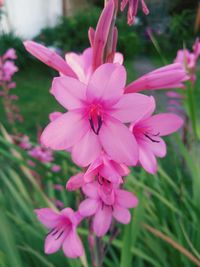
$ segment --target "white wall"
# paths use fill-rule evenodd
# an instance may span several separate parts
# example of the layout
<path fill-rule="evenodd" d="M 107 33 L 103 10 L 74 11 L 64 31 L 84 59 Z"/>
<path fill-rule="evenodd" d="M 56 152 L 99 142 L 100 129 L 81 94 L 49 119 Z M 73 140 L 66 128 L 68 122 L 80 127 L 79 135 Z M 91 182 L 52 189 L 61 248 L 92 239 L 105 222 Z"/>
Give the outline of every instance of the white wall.
<path fill-rule="evenodd" d="M 5 0 L 5 6 L 4 8 L 5 14 L 3 18 L 3 28 L 6 32 L 12 30 L 18 35 L 25 39 L 29 39 L 37 35 L 43 27 L 47 26 L 51 26 L 55 25 L 59 17 L 62 13 L 62 0 Z"/>

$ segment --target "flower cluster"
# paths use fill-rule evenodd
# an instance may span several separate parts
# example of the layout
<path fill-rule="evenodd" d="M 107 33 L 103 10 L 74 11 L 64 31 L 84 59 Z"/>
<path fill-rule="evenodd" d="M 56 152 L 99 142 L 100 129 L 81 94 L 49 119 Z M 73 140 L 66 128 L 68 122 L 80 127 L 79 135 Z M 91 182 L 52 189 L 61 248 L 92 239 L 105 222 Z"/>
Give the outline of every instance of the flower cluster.
<path fill-rule="evenodd" d="M 41 145 L 40 144 L 34 145 L 31 143 L 29 137 L 26 135 L 22 135 L 24 136 L 16 136 L 14 137 L 16 142 L 18 145 L 20 147 L 26 151 L 27 151 L 28 155 L 40 162 L 40 163 L 45 164 L 51 163 L 51 170 L 54 172 L 59 172 L 61 167 L 55 164 L 52 164 L 54 160 L 53 150 L 52 152 L 52 150 Z M 36 163 L 30 160 L 29 159 L 28 164 L 32 167 L 36 167 Z"/>
<path fill-rule="evenodd" d="M 12 80 L 13 76 L 18 70 L 17 66 L 15 65 L 14 60 L 17 59 L 16 53 L 14 49 L 10 48 L 4 55 L 0 57 L 0 96 L 2 97 L 6 115 L 9 122 L 9 123 L 14 124 L 16 120 L 17 121 L 22 122 L 23 118 L 20 113 L 18 106 L 12 101 L 14 101 L 18 100 L 18 96 L 10 93 L 12 89 L 16 87 L 16 85 Z"/>
<path fill-rule="evenodd" d="M 179 50 L 177 53 L 177 55 L 174 61 L 176 64 L 176 62 L 182 64 L 189 76 L 192 83 L 194 83 L 196 80 L 196 68 L 197 62 L 199 58 L 200 54 L 200 43 L 199 38 L 197 38 L 193 46 L 193 51 L 191 52 L 187 49 Z"/>
<path fill-rule="evenodd" d="M 164 157 L 166 153 L 166 145 L 162 137 L 177 131 L 182 125 L 182 118 L 172 113 L 153 114 L 156 107 L 154 97 L 139 93 L 144 90 L 150 90 L 167 89 L 177 87 L 183 87 L 183 82 L 189 78 L 180 63 L 172 64 L 153 71 L 126 85 L 126 70 L 123 64 L 123 56 L 116 52 L 117 30 L 113 25 L 113 20 L 116 0 L 109 0 L 100 17 L 96 29 L 89 28 L 89 38 L 91 47 L 87 49 L 81 54 L 67 53 L 66 60 L 43 46 L 31 41 L 24 42 L 26 49 L 44 63 L 58 71 L 61 75 L 54 79 L 52 84 L 51 93 L 60 104 L 67 110 L 65 113 L 55 112 L 50 116 L 50 122 L 41 135 L 41 142 L 43 146 L 56 150 L 61 150 L 71 152 L 72 159 L 78 166 L 83 167 L 83 171 L 70 178 L 65 188 L 70 191 L 81 189 L 86 198 L 80 203 L 78 211 L 74 212 L 71 208 L 66 208 L 59 212 L 47 208 L 36 210 L 39 221 L 45 225 L 50 231 L 45 240 L 45 253 L 54 253 L 62 246 L 65 256 L 73 258 L 83 255 L 83 246 L 76 232 L 77 227 L 84 218 L 92 217 L 92 228 L 97 237 L 101 237 L 109 231 L 113 218 L 123 224 L 129 223 L 131 218 L 129 209 L 137 206 L 138 202 L 137 198 L 134 194 L 123 189 L 125 178 L 128 174 L 130 166 L 140 165 L 148 172 L 154 174 L 157 169 L 157 157 Z M 130 1 L 129 5 L 134 4 L 134 16 L 138 1 Z M 124 7 L 128 1 L 123 1 Z"/>
<path fill-rule="evenodd" d="M 200 55 L 200 42 L 199 38 L 197 38 L 193 46 L 193 50 L 192 52 L 187 49 L 186 48 L 178 51 L 174 63 L 179 63 L 182 65 L 186 72 L 193 87 L 195 84 L 196 79 L 197 65 Z M 168 98 L 168 110 L 175 112 L 179 114 L 186 115 L 183 113 L 185 113 L 183 109 L 183 101 L 186 97 L 183 90 L 182 93 L 173 90 L 166 93 L 166 94 Z"/>

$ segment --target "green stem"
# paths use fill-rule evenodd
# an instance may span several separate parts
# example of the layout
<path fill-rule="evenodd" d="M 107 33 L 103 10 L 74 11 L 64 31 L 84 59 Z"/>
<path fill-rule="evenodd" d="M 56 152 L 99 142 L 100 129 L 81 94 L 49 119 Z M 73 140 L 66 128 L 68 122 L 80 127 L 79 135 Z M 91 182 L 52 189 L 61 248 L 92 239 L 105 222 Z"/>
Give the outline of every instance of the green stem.
<path fill-rule="evenodd" d="M 194 94 L 194 87 L 191 82 L 188 83 L 187 94 L 187 105 L 188 103 L 189 116 L 192 124 L 192 128 L 194 136 L 195 139 L 199 138 L 198 137 L 197 129 L 196 118 L 195 101 Z"/>

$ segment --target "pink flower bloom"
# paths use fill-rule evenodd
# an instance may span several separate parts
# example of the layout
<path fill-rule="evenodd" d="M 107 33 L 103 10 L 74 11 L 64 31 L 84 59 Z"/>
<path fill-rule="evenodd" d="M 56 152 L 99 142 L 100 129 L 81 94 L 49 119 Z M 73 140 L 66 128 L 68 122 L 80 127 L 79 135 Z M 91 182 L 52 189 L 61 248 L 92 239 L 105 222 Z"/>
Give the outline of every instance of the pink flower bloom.
<path fill-rule="evenodd" d="M 15 49 L 11 48 L 10 49 L 9 48 L 3 56 L 3 60 L 5 60 L 9 59 L 13 60 L 17 59 L 17 57 Z"/>
<path fill-rule="evenodd" d="M 25 136 L 21 136 L 23 137 L 21 138 L 19 146 L 23 149 L 27 150 L 31 148 L 32 146 L 30 142 L 30 140 L 28 136 L 27 135 L 23 135 Z"/>
<path fill-rule="evenodd" d="M 126 80 L 126 72 L 123 66 L 116 64 L 104 64 L 95 71 L 90 80 L 88 86 L 75 79 L 68 77 L 55 78 L 53 84 L 51 92 L 60 104 L 70 111 L 50 123 L 46 128 L 42 134 L 41 139 L 42 144 L 55 150 L 64 150 L 72 148 L 72 158 L 79 166 L 87 166 L 102 154 L 102 147 L 108 155 L 115 161 L 119 163 L 123 163 L 129 165 L 136 165 L 138 158 L 137 146 L 135 140 L 128 129 L 123 123 L 134 121 L 142 117 L 148 110 L 149 105 L 152 101 L 152 98 L 139 94 L 134 94 L 124 95 L 123 90 Z M 134 150 L 134 157 L 132 152 Z"/>
<path fill-rule="evenodd" d="M 145 90 L 156 90 L 160 89 L 177 88 L 181 88 L 185 85 L 182 83 L 190 78 L 186 75 L 186 73 L 184 69 L 180 63 L 174 63 L 158 69 L 146 74 L 130 84 L 125 88 L 125 93 L 129 93 L 138 92 Z"/>
<path fill-rule="evenodd" d="M 63 186 L 59 184 L 55 184 L 54 187 L 55 190 L 59 191 L 63 191 L 64 189 L 64 187 Z"/>
<path fill-rule="evenodd" d="M 190 78 L 190 79 L 193 83 L 196 79 L 196 67 L 198 59 L 200 55 L 200 42 L 198 38 L 197 38 L 194 45 L 193 46 L 193 52 L 190 52 L 190 51 L 186 49 L 180 50 L 177 52 L 177 56 L 174 61 L 175 62 L 180 63 L 188 74 Z"/>
<path fill-rule="evenodd" d="M 61 58 L 58 54 L 42 45 L 36 43 L 36 42 L 31 41 L 27 41 L 23 43 L 27 51 L 30 53 L 45 64 L 63 74 L 68 76 L 76 78 L 76 74 L 74 72 L 70 67 L 65 61 L 65 60 Z"/>
<path fill-rule="evenodd" d="M 106 179 L 111 182 L 113 183 L 117 183 L 118 184 L 123 182 L 122 178 L 120 177 L 125 176 L 127 176 L 130 172 L 127 166 L 126 165 L 117 163 L 110 158 L 110 157 L 105 154 L 103 154 L 93 162 L 91 164 L 84 174 L 83 178 L 86 183 L 93 181 L 97 175 L 98 176 L 107 177 Z"/>
<path fill-rule="evenodd" d="M 4 4 L 4 0 L 0 0 L 0 9 Z"/>
<path fill-rule="evenodd" d="M 96 177 L 107 177 L 106 179 L 111 182 L 114 183 L 118 184 L 123 183 L 122 176 L 127 176 L 130 172 L 127 166 L 123 164 L 119 164 L 115 162 L 108 156 L 104 153 L 98 158 L 93 162 L 91 164 L 84 174 L 83 172 L 82 172 L 75 175 L 70 178 L 66 186 L 67 190 L 72 191 L 78 189 L 79 189 L 85 185 L 86 183 L 94 181 Z"/>
<path fill-rule="evenodd" d="M 136 15 L 137 13 L 138 8 L 139 0 L 123 0 L 121 2 L 121 11 L 123 12 L 126 6 L 129 4 L 127 18 L 127 23 L 130 25 L 134 24 Z M 141 1 L 142 9 L 145 15 L 148 15 L 149 13 L 149 11 L 144 1 L 145 0 L 140 0 Z"/>
<path fill-rule="evenodd" d="M 39 146 L 32 148 L 28 153 L 30 156 L 38 160 L 42 163 L 46 163 L 54 161 L 53 160 L 53 155 L 51 150 L 49 149 L 43 148 Z"/>
<path fill-rule="evenodd" d="M 53 172 L 59 172 L 61 169 L 62 168 L 58 165 L 53 165 L 51 169 Z"/>
<path fill-rule="evenodd" d="M 130 129 L 135 137 L 137 141 L 139 148 L 139 161 L 143 168 L 148 172 L 154 174 L 157 170 L 157 164 L 156 157 L 164 157 L 166 154 L 166 145 L 161 136 L 165 136 L 177 131 L 183 124 L 183 120 L 178 116 L 174 114 L 166 113 L 159 114 L 151 116 L 155 109 L 155 104 L 151 111 L 147 114 L 140 120 L 130 126 Z"/>
<path fill-rule="evenodd" d="M 93 73 L 92 63 L 93 57 L 92 53 L 92 48 L 87 48 L 82 54 L 78 54 L 71 52 L 72 53 L 67 53 L 65 57 L 68 64 L 70 66 L 77 76 L 79 80 L 80 81 L 86 84 L 88 84 L 89 80 L 91 77 Z M 123 55 L 120 53 L 115 53 L 113 63 L 118 63 L 122 65 L 123 63 Z"/>
<path fill-rule="evenodd" d="M 5 64 L 4 62 L 2 69 L 3 67 L 2 74 L 2 79 L 0 76 L 0 80 L 1 78 L 2 80 L 7 82 L 11 80 L 12 76 L 18 71 L 18 69 L 14 63 L 13 61 L 7 60 L 6 62 L 5 60 Z"/>
<path fill-rule="evenodd" d="M 85 184 L 84 179 L 84 173 L 80 172 L 82 173 L 79 173 L 71 177 L 68 181 L 66 185 L 66 189 L 69 191 L 73 191 L 79 189 Z"/>
<path fill-rule="evenodd" d="M 182 99 L 183 97 L 183 96 L 176 92 L 172 91 L 168 91 L 166 94 L 166 96 L 167 96 L 171 98 Z"/>
<path fill-rule="evenodd" d="M 56 252 L 62 247 L 63 251 L 66 257 L 72 258 L 76 258 L 82 256 L 84 251 L 83 248 L 82 243 L 76 232 L 77 225 L 79 224 L 82 218 L 79 213 L 75 212 L 70 208 L 66 208 L 59 212 L 56 212 L 48 208 L 44 208 L 42 209 L 36 209 L 35 211 L 37 215 L 39 221 L 46 227 L 50 230 L 45 240 L 45 254 L 51 254 Z"/>
<path fill-rule="evenodd" d="M 99 177 L 99 182 L 95 181 L 96 182 L 89 183 L 83 186 L 83 191 L 88 198 L 81 203 L 79 207 L 79 211 L 82 216 L 86 217 L 94 215 L 93 226 L 94 231 L 98 237 L 105 235 L 109 229 L 112 221 L 112 216 L 119 222 L 123 224 L 127 224 L 130 222 L 131 216 L 130 212 L 129 212 L 128 208 L 132 208 L 137 206 L 138 202 L 137 198 L 131 193 L 127 191 L 120 189 L 116 187 L 111 183 L 103 178 Z"/>

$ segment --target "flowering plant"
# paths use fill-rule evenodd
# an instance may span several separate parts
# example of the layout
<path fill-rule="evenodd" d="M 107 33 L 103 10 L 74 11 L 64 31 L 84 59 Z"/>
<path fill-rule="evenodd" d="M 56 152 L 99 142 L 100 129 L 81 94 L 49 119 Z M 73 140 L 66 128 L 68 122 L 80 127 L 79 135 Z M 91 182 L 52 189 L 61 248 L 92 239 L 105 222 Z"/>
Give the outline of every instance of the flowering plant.
<path fill-rule="evenodd" d="M 129 209 L 138 206 L 138 198 L 131 192 L 126 191 L 124 187 L 130 167 L 138 165 L 143 167 L 147 172 L 154 174 L 157 170 L 157 157 L 164 157 L 166 153 L 166 145 L 162 137 L 177 131 L 182 126 L 183 121 L 178 115 L 170 113 L 154 114 L 156 106 L 155 99 L 151 96 L 143 95 L 141 91 L 175 88 L 183 88 L 185 81 L 190 79 L 181 63 L 176 63 L 162 67 L 143 76 L 127 85 L 126 80 L 126 70 L 123 64 L 123 55 L 116 51 L 118 33 L 115 23 L 118 6 L 118 0 L 105 1 L 105 6 L 99 19 L 96 29 L 90 28 L 88 32 L 89 34 L 90 47 L 81 54 L 71 53 L 66 54 L 65 60 L 54 52 L 41 45 L 31 41 L 27 41 L 23 44 L 29 52 L 46 64 L 59 72 L 59 77 L 54 78 L 50 92 L 55 98 L 68 112 L 62 113 L 54 111 L 50 116 L 50 122 L 44 130 L 41 136 L 41 142 L 44 147 L 69 152 L 75 164 L 82 168 L 82 171 L 68 180 L 66 187 L 68 191 L 79 190 L 86 196 L 75 212 L 70 208 L 65 208 L 61 211 L 45 208 L 35 210 L 39 221 L 49 229 L 45 242 L 45 253 L 50 254 L 62 248 L 66 257 L 75 258 L 85 255 L 83 245 L 77 233 L 77 227 L 85 218 L 89 225 L 89 234 L 91 238 L 95 235 L 99 238 L 105 235 L 112 226 L 115 220 L 123 224 L 128 224 L 132 218 Z M 122 11 L 129 2 L 128 23 L 133 24 L 139 1 L 122 1 L 121 6 Z M 145 4 L 142 0 L 143 11 L 147 14 L 148 10 Z M 87 220 L 90 216 L 93 220 Z"/>

